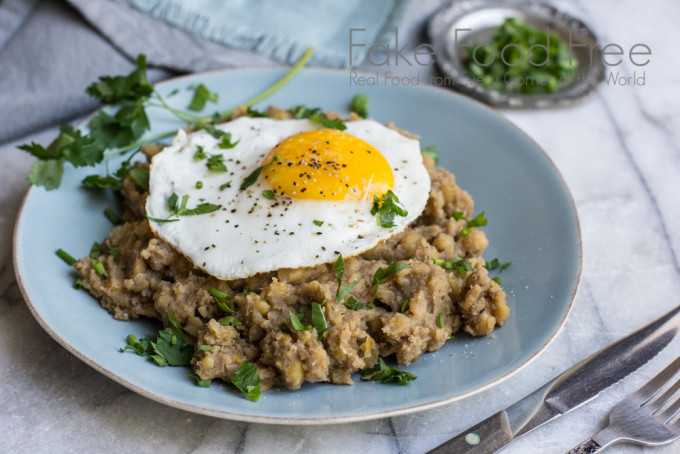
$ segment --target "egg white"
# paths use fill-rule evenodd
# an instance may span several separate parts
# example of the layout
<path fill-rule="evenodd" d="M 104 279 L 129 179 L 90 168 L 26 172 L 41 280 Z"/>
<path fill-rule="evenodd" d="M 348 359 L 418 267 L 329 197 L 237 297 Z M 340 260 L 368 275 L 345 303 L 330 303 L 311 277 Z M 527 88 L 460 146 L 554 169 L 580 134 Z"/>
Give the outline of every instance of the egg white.
<path fill-rule="evenodd" d="M 262 190 L 272 189 L 262 176 L 251 186 L 244 190 L 239 190 L 240 183 L 260 165 L 263 158 L 280 141 L 297 133 L 318 129 L 318 125 L 308 120 L 282 120 L 243 117 L 215 127 L 232 135 L 232 141 L 240 141 L 231 149 L 218 149 L 219 140 L 204 131 L 187 134 L 181 129 L 171 144 L 152 159 L 146 211 L 150 218 L 167 219 L 171 214 L 167 200 L 174 192 L 180 197 L 189 194 L 188 207 L 192 208 L 201 203 L 217 204 L 220 208 L 213 213 L 179 217 L 179 221 L 163 223 L 150 221 L 154 232 L 181 252 L 197 266 L 217 278 L 229 280 L 284 268 L 306 267 L 335 261 L 339 254 L 350 257 L 370 249 L 378 243 L 403 230 L 423 212 L 429 196 L 430 178 L 422 162 L 419 142 L 371 120 L 348 122 L 346 132 L 368 142 L 383 154 L 394 172 L 394 192 L 408 212 L 406 217 L 395 216 L 395 228 L 382 228 L 371 213 L 372 201 L 340 201 L 299 199 L 279 197 L 271 201 L 262 196 Z M 207 169 L 205 160 L 197 161 L 193 157 L 198 145 L 208 154 L 223 154 L 228 172 L 214 172 Z M 220 191 L 220 186 L 231 180 L 230 186 Z M 196 181 L 202 181 L 202 189 L 196 189 Z M 315 220 L 324 222 L 321 226 L 314 225 Z"/>

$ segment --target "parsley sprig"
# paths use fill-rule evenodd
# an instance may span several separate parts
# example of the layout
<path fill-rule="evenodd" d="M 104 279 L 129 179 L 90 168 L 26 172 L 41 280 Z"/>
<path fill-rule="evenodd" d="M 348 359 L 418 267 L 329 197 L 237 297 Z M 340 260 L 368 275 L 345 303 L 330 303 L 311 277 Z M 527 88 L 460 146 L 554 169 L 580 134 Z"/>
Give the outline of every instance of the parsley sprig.
<path fill-rule="evenodd" d="M 255 365 L 246 360 L 244 360 L 239 367 L 231 379 L 231 382 L 242 392 L 246 395 L 246 397 L 254 402 L 258 402 L 261 393 L 260 384 L 260 377 Z"/>
<path fill-rule="evenodd" d="M 185 342 L 183 331 L 176 318 L 172 312 L 168 312 L 168 319 L 169 325 L 167 328 L 160 330 L 156 336 L 146 337 L 138 340 L 134 334 L 127 335 L 127 345 L 119 350 L 122 352 L 132 350 L 138 355 L 143 356 L 147 356 L 152 362 L 161 367 L 168 366 L 188 366 L 194 353 L 194 346 Z"/>

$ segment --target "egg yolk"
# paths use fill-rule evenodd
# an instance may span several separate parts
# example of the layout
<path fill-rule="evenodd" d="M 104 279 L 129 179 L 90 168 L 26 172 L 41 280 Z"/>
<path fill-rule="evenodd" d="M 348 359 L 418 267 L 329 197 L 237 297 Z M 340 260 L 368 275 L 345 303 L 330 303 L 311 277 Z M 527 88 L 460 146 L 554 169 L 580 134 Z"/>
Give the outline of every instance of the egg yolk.
<path fill-rule="evenodd" d="M 365 141 L 342 131 L 331 129 L 320 129 L 294 135 L 283 140 L 272 149 L 262 161 L 262 175 L 278 194 L 295 198 L 326 200 L 373 200 L 373 195 L 381 196 L 393 187 L 394 179 L 392 170 L 384 156 L 376 149 Z M 273 162 L 277 154 L 279 159 Z"/>

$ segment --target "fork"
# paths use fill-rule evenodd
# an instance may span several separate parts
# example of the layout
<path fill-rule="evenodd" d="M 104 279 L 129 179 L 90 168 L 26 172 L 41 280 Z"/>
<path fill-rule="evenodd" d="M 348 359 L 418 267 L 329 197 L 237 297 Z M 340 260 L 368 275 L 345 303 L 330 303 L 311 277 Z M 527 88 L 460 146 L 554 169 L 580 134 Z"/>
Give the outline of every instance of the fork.
<path fill-rule="evenodd" d="M 678 358 L 641 388 L 625 398 L 613 407 L 609 415 L 609 421 L 607 426 L 591 438 L 585 441 L 571 450 L 566 454 L 588 454 L 595 453 L 611 445 L 622 442 L 628 442 L 646 446 L 658 446 L 667 444 L 680 438 L 680 420 L 673 421 L 680 408 L 680 396 L 674 399 L 674 395 L 680 390 L 680 379 L 661 393 L 680 368 L 680 358 Z"/>

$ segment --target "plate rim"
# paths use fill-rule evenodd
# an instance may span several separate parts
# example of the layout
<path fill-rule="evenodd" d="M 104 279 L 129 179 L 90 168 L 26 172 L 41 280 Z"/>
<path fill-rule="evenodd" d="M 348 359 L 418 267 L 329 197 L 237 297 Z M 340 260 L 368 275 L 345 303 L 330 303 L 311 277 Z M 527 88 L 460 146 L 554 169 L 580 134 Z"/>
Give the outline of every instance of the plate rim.
<path fill-rule="evenodd" d="M 418 86 L 418 89 L 431 90 L 437 93 L 463 98 L 467 101 L 471 101 L 510 126 L 532 143 L 551 167 L 570 202 L 578 239 L 578 270 L 574 287 L 569 298 L 569 303 L 558 325 L 542 345 L 520 364 L 504 374 L 474 388 L 454 396 L 415 405 L 409 405 L 394 409 L 373 411 L 357 414 L 326 417 L 305 417 L 295 418 L 247 414 L 213 409 L 165 397 L 143 388 L 127 380 L 101 365 L 66 341 L 44 320 L 29 297 L 19 272 L 17 248 L 18 239 L 21 235 L 20 228 L 25 221 L 23 215 L 27 200 L 37 188 L 32 184 L 27 190 L 18 209 L 12 236 L 12 262 L 17 283 L 22 296 L 31 314 L 45 332 L 60 345 L 80 360 L 108 378 L 144 397 L 165 405 L 194 413 L 230 420 L 255 423 L 286 425 L 320 425 L 357 422 L 397 416 L 428 410 L 459 401 L 480 393 L 501 383 L 524 369 L 540 356 L 555 339 L 562 330 L 573 308 L 576 296 L 580 287 L 583 268 L 583 242 L 579 216 L 575 202 L 570 190 L 558 168 L 548 154 L 525 132 L 499 112 L 476 99 L 454 91 L 428 84 Z M 209 74 L 256 71 L 278 72 L 287 70 L 287 66 L 272 66 L 258 67 L 248 67 L 220 69 L 183 75 L 163 80 L 153 85 L 158 86 L 188 78 L 199 77 Z M 301 72 L 344 73 L 347 69 L 314 67 L 301 69 Z M 76 124 L 77 129 L 81 128 L 86 122 L 102 108 L 100 107 Z"/>

